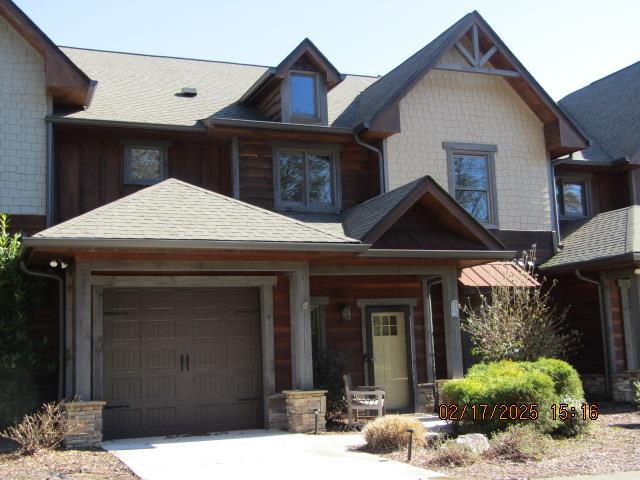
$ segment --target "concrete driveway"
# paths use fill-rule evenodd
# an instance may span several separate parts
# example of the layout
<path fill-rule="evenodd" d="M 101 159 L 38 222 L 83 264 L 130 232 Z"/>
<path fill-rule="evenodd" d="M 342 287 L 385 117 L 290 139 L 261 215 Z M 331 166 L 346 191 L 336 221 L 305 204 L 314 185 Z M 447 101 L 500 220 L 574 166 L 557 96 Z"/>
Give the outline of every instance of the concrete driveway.
<path fill-rule="evenodd" d="M 103 443 L 103 447 L 113 453 L 144 480 L 185 479 L 249 479 L 253 478 L 282 480 L 344 478 L 411 480 L 441 479 L 449 478 L 445 475 L 353 450 L 364 443 L 361 434 L 318 435 L 319 436 L 260 430 L 250 430 L 201 436 L 170 438 L 158 437 L 109 441 Z"/>

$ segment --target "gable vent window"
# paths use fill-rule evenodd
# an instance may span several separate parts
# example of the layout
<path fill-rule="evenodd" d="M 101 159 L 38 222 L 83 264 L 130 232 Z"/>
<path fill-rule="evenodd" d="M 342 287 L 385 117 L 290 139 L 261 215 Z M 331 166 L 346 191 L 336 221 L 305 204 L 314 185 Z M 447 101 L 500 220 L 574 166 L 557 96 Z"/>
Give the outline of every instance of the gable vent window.
<path fill-rule="evenodd" d="M 337 169 L 336 164 L 337 152 L 278 149 L 273 157 L 277 159 L 275 175 L 276 182 L 276 207 L 288 210 L 317 211 L 334 211 L 338 209 L 337 180 Z"/>
<path fill-rule="evenodd" d="M 313 73 L 293 73 L 290 75 L 291 93 L 291 115 L 292 119 L 299 118 L 303 120 L 315 120 L 319 119 L 318 95 L 318 76 Z"/>
<path fill-rule="evenodd" d="M 126 143 L 124 147 L 124 183 L 132 185 L 151 185 L 165 180 L 168 176 L 168 162 L 167 149 L 168 145 L 161 144 L 131 143 Z"/>
<path fill-rule="evenodd" d="M 449 173 L 449 189 L 451 194 L 462 207 L 487 228 L 497 228 L 497 209 L 494 167 L 494 154 L 497 150 L 496 146 L 490 145 L 466 144 L 454 144 L 445 142 L 443 146 L 447 150 Z"/>

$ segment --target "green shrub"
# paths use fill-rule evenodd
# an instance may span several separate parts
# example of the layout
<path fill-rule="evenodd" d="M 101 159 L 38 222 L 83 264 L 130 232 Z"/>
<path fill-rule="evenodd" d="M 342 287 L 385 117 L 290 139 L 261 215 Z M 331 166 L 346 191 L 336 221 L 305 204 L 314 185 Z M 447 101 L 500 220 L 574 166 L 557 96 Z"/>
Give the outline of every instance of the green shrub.
<path fill-rule="evenodd" d="M 432 456 L 428 459 L 428 463 L 431 465 L 443 467 L 444 466 L 463 466 L 475 463 L 479 459 L 479 455 L 468 447 L 464 445 L 457 443 L 453 440 L 447 440 L 435 450 Z"/>
<path fill-rule="evenodd" d="M 489 449 L 485 455 L 491 458 L 501 458 L 507 460 L 518 462 L 522 462 L 540 460 L 549 449 L 551 445 L 551 441 L 550 437 L 542 433 L 532 425 L 525 424 L 523 425 L 513 425 L 503 432 L 497 433 L 491 440 Z"/>
<path fill-rule="evenodd" d="M 584 393 L 582 383 L 576 370 L 571 365 L 564 361 L 550 358 L 542 358 L 531 364 L 533 368 L 542 372 L 550 376 L 553 381 L 556 394 L 561 397 L 576 399 L 583 399 Z"/>
<path fill-rule="evenodd" d="M 582 408 L 582 405 L 588 403 L 583 399 L 574 399 L 566 397 L 562 397 L 558 405 L 563 404 L 567 405 L 567 409 L 569 413 L 574 409 L 575 415 L 569 414 L 565 420 L 561 420 L 559 425 L 554 433 L 566 437 L 574 437 L 588 432 L 592 425 L 592 421 L 588 419 L 584 419 Z"/>
<path fill-rule="evenodd" d="M 469 431 L 491 432 L 503 429 L 511 424 L 523 421 L 531 422 L 541 431 L 552 432 L 559 424 L 551 418 L 551 405 L 557 402 L 557 397 L 552 379 L 546 374 L 531 367 L 529 363 L 504 361 L 490 364 L 479 364 L 471 368 L 465 378 L 446 382 L 441 391 L 441 404 L 462 406 L 467 405 L 464 421 L 457 424 L 462 430 Z M 536 421 L 511 419 L 508 413 L 506 419 L 500 419 L 501 405 L 529 405 L 538 404 Z M 478 410 L 473 412 L 471 405 L 487 405 L 485 419 L 481 418 Z"/>
<path fill-rule="evenodd" d="M 640 381 L 635 381 L 633 385 L 634 385 L 634 403 L 638 406 L 640 406 Z"/>
<path fill-rule="evenodd" d="M 330 350 L 324 349 L 314 353 L 313 364 L 313 376 L 314 388 L 319 389 L 327 390 L 326 401 L 326 418 L 330 420 L 340 416 L 341 412 L 347 407 L 342 375 L 346 372 L 346 367 L 344 359 L 341 353 Z"/>
<path fill-rule="evenodd" d="M 413 444 L 417 446 L 421 446 L 425 444 L 426 429 L 420 421 L 412 417 L 397 415 L 385 415 L 367 424 L 362 431 L 365 439 L 368 450 L 376 452 L 395 450 L 408 445 L 409 435 L 406 429 L 413 429 Z"/>

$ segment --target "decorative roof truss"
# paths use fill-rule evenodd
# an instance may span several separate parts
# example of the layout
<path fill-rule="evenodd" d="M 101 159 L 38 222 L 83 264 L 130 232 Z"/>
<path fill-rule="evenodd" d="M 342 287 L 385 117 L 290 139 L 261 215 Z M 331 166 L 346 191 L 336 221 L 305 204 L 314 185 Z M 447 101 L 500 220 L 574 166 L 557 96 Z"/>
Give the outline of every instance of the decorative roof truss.
<path fill-rule="evenodd" d="M 434 67 L 435 69 L 471 73 L 476 73 L 503 76 L 506 77 L 521 77 L 517 71 L 511 70 L 494 68 L 488 63 L 492 56 L 498 51 L 498 47 L 492 44 L 489 48 L 483 51 L 480 44 L 480 37 L 478 25 L 474 23 L 471 29 L 454 44 L 456 48 L 468 63 L 468 65 L 448 64 L 440 64 Z M 467 37 L 470 31 L 471 37 L 469 40 L 471 52 L 462 40 Z"/>

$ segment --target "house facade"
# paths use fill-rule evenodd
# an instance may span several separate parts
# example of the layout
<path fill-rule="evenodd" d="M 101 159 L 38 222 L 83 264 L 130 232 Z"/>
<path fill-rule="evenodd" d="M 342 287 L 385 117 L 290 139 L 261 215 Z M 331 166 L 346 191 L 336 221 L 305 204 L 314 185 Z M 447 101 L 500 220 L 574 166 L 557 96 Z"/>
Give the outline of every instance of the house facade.
<path fill-rule="evenodd" d="M 633 381 L 638 379 L 640 327 L 640 285 L 637 275 L 640 227 L 638 220 L 638 184 L 640 160 L 640 120 L 638 100 L 640 96 L 640 65 L 636 63 L 596 81 L 564 98 L 559 102 L 589 139 L 589 148 L 553 161 L 561 247 L 555 256 L 541 265 L 542 271 L 558 281 L 558 300 L 562 306 L 571 305 L 569 320 L 573 327 L 583 332 L 581 349 L 575 361 L 590 389 L 618 400 L 632 401 Z"/>
<path fill-rule="evenodd" d="M 54 47 L 41 31 L 16 33 L 50 47 L 40 58 L 58 58 L 71 69 L 51 93 L 59 94 L 42 120 L 46 140 L 44 225 L 24 240 L 25 269 L 60 277 L 62 298 L 60 319 L 61 395 L 105 402 L 104 434 L 115 437 L 282 425 L 282 393 L 313 388 L 313 357 L 326 348 L 342 353 L 354 385 L 386 385 L 388 410 L 421 411 L 433 400 L 436 380 L 461 377 L 468 361 L 460 331 L 460 297 L 500 280 L 496 263 L 515 269 L 508 261 L 536 240 L 544 257 L 553 254 L 555 223 L 550 160 L 586 148 L 586 138 L 529 74 L 478 13 L 471 12 L 382 78 L 341 74 L 312 42 L 305 40 L 274 67 Z M 33 26 L 11 1 L 1 0 L 3 19 L 16 25 Z M 81 79 L 85 90 L 70 81 Z"/>

